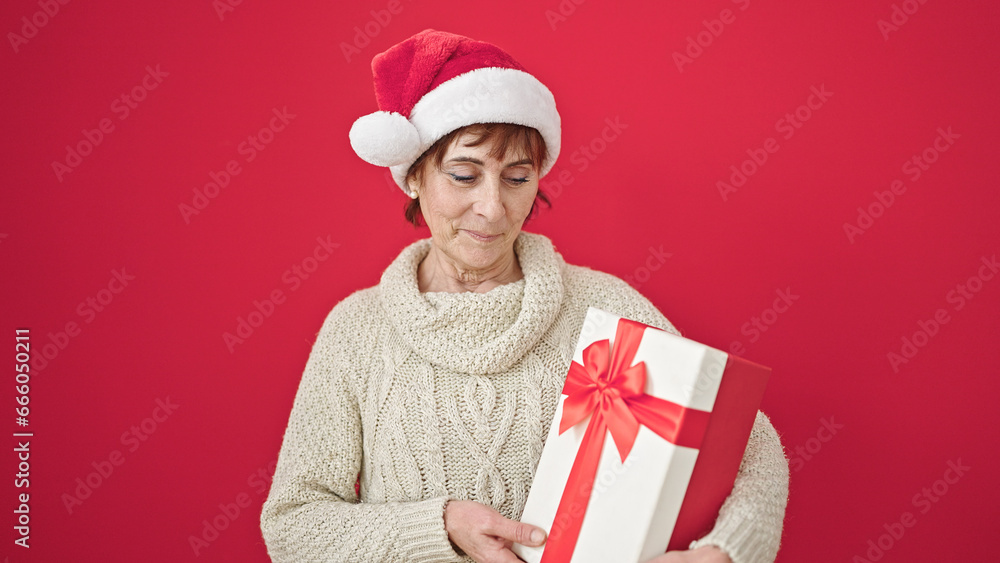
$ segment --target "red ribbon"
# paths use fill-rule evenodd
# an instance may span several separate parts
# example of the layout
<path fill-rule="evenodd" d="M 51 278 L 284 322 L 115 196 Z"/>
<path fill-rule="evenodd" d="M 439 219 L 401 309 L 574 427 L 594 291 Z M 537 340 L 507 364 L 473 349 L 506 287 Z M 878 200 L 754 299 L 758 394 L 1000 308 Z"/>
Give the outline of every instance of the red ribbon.
<path fill-rule="evenodd" d="M 610 431 L 623 463 L 631 451 L 641 423 L 665 440 L 680 446 L 699 448 L 706 429 L 710 413 L 685 407 L 645 393 L 646 369 L 644 362 L 632 365 L 646 325 L 626 319 L 619 319 L 614 343 L 609 352 L 609 340 L 593 342 L 583 352 L 584 365 L 572 362 L 563 390 L 565 398 L 559 434 L 591 416 L 567 482 L 540 563 L 568 562 L 573 554 L 589 501 L 606 435 Z"/>

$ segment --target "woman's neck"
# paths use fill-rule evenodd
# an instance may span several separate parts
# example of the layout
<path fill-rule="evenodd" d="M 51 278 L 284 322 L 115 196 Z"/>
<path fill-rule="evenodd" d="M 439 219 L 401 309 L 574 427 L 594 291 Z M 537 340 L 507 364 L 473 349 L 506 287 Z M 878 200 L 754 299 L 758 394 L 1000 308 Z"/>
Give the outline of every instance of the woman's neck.
<path fill-rule="evenodd" d="M 511 250 L 509 256 L 488 268 L 480 270 L 463 269 L 433 245 L 427 255 L 418 266 L 418 286 L 420 292 L 446 292 L 451 293 L 472 292 L 485 293 L 501 285 L 514 282 L 524 277 L 515 253 Z"/>

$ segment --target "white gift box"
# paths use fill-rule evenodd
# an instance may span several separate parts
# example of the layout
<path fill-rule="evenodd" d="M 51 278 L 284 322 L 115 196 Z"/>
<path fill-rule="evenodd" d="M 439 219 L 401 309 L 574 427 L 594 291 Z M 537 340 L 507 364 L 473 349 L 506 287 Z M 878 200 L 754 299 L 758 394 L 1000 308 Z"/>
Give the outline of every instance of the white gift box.
<path fill-rule="evenodd" d="M 535 548 L 514 544 L 514 552 L 528 563 L 541 562 L 545 548 L 552 545 L 569 521 L 582 518 L 577 539 L 571 550 L 551 548 L 544 561 L 571 561 L 575 563 L 642 562 L 664 553 L 668 549 L 686 549 L 688 544 L 709 531 L 722 504 L 732 487 L 770 370 L 680 336 L 645 326 L 631 365 L 645 363 L 645 394 L 697 411 L 679 419 L 679 425 L 697 426 L 699 418 L 703 425 L 694 431 L 699 437 L 698 449 L 673 444 L 642 424 L 624 462 L 611 432 L 607 430 L 589 497 L 583 492 L 583 502 L 569 506 L 557 517 L 557 510 L 592 416 L 559 433 L 567 395 L 560 398 L 521 519 L 548 531 L 550 536 L 545 546 Z M 614 345 L 620 318 L 595 308 L 589 308 L 574 355 L 574 363 L 584 365 L 584 352 L 591 344 L 607 339 Z"/>

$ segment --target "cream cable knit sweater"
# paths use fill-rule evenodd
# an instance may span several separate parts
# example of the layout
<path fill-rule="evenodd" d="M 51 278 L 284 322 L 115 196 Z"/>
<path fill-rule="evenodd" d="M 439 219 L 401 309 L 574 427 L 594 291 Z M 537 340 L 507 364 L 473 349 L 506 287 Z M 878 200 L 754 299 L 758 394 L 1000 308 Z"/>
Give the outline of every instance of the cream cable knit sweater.
<path fill-rule="evenodd" d="M 443 526 L 443 507 L 447 499 L 469 499 L 491 506 L 510 519 L 520 517 L 588 305 L 670 331 L 676 330 L 652 304 L 623 281 L 608 274 L 566 264 L 546 237 L 522 232 L 514 246 L 525 278 L 484 293 L 419 293 L 416 277 L 417 266 L 429 250 L 430 238 L 406 247 L 385 271 L 378 286 L 356 292 L 337 305 L 327 317 L 313 347 L 294 402 L 270 492 L 261 512 L 261 528 L 272 560 L 280 562 L 440 562 L 471 561 L 455 553 Z M 736 483 L 711 534 L 692 545 L 717 545 L 737 563 L 773 561 L 779 545 L 788 489 L 788 467 L 779 439 L 767 418 L 759 412 Z M 354 485 L 360 471 L 361 495 L 356 497 Z"/>

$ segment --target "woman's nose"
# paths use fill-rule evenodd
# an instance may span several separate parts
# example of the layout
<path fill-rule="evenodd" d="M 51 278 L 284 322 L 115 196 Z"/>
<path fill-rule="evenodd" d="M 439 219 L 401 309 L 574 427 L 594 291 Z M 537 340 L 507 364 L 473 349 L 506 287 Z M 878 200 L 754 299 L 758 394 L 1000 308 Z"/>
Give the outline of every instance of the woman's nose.
<path fill-rule="evenodd" d="M 505 211 L 501 196 L 501 178 L 492 176 L 487 176 L 477 192 L 477 200 L 475 204 L 475 211 L 491 222 L 496 221 L 503 217 Z"/>

